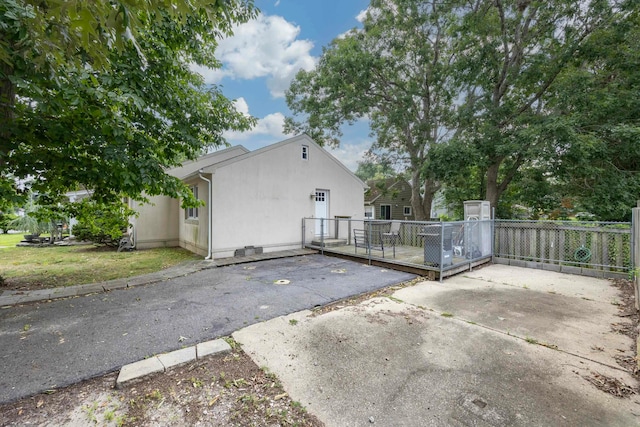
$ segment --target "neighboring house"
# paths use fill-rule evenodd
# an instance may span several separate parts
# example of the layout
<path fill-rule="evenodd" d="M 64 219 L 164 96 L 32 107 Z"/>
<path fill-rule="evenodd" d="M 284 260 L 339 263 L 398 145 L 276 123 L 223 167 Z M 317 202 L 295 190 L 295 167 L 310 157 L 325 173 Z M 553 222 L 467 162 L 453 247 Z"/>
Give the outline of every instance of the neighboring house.
<path fill-rule="evenodd" d="M 69 202 L 77 202 L 83 199 L 91 197 L 93 193 L 93 190 L 79 190 L 75 191 L 70 191 L 65 194 L 65 196 Z M 69 220 L 68 229 L 70 236 L 73 236 L 73 227 L 79 222 L 72 216 Z"/>
<path fill-rule="evenodd" d="M 381 180 L 371 180 L 367 182 L 368 189 L 365 194 L 364 211 L 365 217 L 370 219 L 389 220 L 414 220 L 415 216 L 411 204 L 411 186 L 406 180 L 400 177 L 394 177 Z"/>
<path fill-rule="evenodd" d="M 180 246 L 206 257 L 219 258 L 233 256 L 236 250 L 251 246 L 262 248 L 265 252 L 297 248 L 302 246 L 302 217 L 326 218 L 347 217 L 362 220 L 365 184 L 335 158 L 304 134 L 251 152 L 240 145 L 207 155 L 167 172 L 185 182 L 205 205 L 196 208 L 182 209 L 178 200 L 163 196 L 151 198 L 151 204 L 131 203 L 131 207 L 139 212 L 139 216 L 132 219 L 136 247 L 141 249 L 165 246 Z M 305 238 L 313 238 L 320 228 L 307 227 Z"/>

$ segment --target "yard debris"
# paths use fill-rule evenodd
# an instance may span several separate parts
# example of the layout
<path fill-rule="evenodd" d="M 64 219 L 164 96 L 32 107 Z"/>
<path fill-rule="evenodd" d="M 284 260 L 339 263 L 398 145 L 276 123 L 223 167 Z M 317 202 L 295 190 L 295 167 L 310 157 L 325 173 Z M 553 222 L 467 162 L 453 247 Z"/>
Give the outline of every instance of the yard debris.
<path fill-rule="evenodd" d="M 618 379 L 609 377 L 592 371 L 590 376 L 583 376 L 586 380 L 592 384 L 597 388 L 616 397 L 622 398 L 626 398 L 632 395 L 637 394 L 637 390 L 623 383 Z"/>
<path fill-rule="evenodd" d="M 53 395 L 40 394 L 0 406 L 0 426 L 46 425 L 228 425 L 243 426 L 256 425 L 283 426 L 302 425 L 312 427 L 319 427 L 323 425 L 316 417 L 310 414 L 298 403 L 291 400 L 276 376 L 258 367 L 239 347 L 232 355 L 216 355 L 178 367 L 165 374 L 148 378 L 130 389 L 118 390 L 113 388 L 116 374 L 109 374 L 60 389 Z M 70 417 L 77 417 L 77 423 L 70 422 Z M 196 391 L 193 387 L 194 383 L 199 384 Z"/>
<path fill-rule="evenodd" d="M 378 297 L 388 297 L 398 290 L 403 288 L 410 287 L 428 280 L 426 277 L 416 277 L 415 279 L 391 286 L 386 287 L 378 290 L 362 294 L 352 297 L 336 301 L 327 305 L 319 307 L 313 309 L 311 316 L 317 316 L 329 312 L 344 308 L 345 306 L 352 305 L 356 305 L 367 300 Z"/>

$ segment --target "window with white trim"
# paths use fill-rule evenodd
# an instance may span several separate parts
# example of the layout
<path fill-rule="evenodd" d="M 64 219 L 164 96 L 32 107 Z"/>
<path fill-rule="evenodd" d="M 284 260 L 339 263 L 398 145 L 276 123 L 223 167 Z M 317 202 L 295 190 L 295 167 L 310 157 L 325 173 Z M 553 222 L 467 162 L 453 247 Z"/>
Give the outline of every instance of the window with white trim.
<path fill-rule="evenodd" d="M 308 160 L 309 154 L 309 147 L 306 145 L 302 145 L 301 149 L 302 149 L 301 153 L 303 161 L 304 160 Z"/>
<path fill-rule="evenodd" d="M 403 211 L 404 216 L 411 216 L 412 214 L 412 210 L 411 206 L 404 206 Z"/>
<path fill-rule="evenodd" d="M 374 211 L 372 206 L 365 206 L 365 210 L 364 214 L 365 218 L 371 219 L 375 219 L 373 217 Z"/>
<path fill-rule="evenodd" d="M 196 207 L 190 207 L 185 209 L 185 219 L 198 219 L 198 208 Z M 190 187 L 190 189 L 192 192 L 196 200 L 199 200 L 198 193 L 198 187 L 199 186 L 195 185 Z"/>

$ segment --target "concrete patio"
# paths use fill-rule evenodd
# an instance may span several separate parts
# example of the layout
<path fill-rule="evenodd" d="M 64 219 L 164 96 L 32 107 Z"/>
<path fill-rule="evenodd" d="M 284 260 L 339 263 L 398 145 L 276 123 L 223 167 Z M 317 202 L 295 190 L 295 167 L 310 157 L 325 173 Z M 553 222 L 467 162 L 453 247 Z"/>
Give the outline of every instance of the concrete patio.
<path fill-rule="evenodd" d="M 299 401 L 329 426 L 389 425 L 398 426 L 578 426 L 630 426 L 640 424 L 640 400 L 635 393 L 621 399 L 598 389 L 589 381 L 606 379 L 637 390 L 638 382 L 616 359 L 634 356 L 632 339 L 615 331 L 630 321 L 619 312 L 620 292 L 606 280 L 499 265 L 494 265 L 446 279 L 444 283 L 426 282 L 398 290 L 389 298 L 374 298 L 355 305 L 344 305 L 320 315 L 305 311 L 253 325 L 232 334 L 259 366 L 265 366 L 281 378 L 292 399 Z"/>

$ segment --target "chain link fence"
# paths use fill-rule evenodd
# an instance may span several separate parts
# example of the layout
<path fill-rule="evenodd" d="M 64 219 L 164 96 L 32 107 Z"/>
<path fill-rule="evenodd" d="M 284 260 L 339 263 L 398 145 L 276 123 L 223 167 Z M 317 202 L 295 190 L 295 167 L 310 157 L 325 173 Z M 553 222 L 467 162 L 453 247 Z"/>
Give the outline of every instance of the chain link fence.
<path fill-rule="evenodd" d="M 444 272 L 491 256 L 492 221 L 441 222 L 437 221 L 422 222 L 418 221 L 356 220 L 345 218 L 326 219 L 312 218 L 304 218 L 303 223 L 303 246 L 346 255 L 351 255 L 411 266 L 426 270 Z"/>

